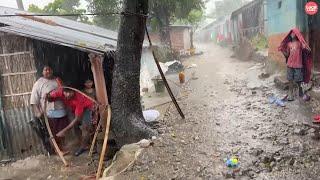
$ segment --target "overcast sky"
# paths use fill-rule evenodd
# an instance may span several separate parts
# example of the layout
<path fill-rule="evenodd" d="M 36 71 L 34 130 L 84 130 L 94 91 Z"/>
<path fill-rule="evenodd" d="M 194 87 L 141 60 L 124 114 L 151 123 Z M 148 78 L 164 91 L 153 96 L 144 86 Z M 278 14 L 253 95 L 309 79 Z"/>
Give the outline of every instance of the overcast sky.
<path fill-rule="evenodd" d="M 53 0 L 22 0 L 24 5 L 24 8 L 27 10 L 30 4 L 34 4 L 42 8 L 43 7 L 49 3 L 55 1 Z M 13 8 L 17 8 L 16 0 L 0 0 L 0 6 L 11 7 Z M 88 4 L 84 1 L 86 0 L 80 0 L 81 2 L 81 8 L 86 8 L 86 4 Z"/>
<path fill-rule="evenodd" d="M 207 4 L 206 5 L 206 13 L 210 13 L 215 7 L 215 6 L 214 2 L 218 0 L 209 0 Z"/>

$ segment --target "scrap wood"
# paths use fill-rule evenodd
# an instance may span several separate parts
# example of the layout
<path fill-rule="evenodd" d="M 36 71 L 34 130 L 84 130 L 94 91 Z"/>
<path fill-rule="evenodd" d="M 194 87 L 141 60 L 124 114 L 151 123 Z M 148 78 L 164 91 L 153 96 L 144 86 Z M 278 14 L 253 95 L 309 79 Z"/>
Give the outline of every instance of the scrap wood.
<path fill-rule="evenodd" d="M 102 122 L 105 122 L 101 120 L 101 116 L 97 127 L 96 128 L 93 139 L 92 140 L 92 141 L 89 152 L 88 157 L 92 157 L 93 152 L 95 144 L 96 144 L 97 136 L 98 138 L 99 131 L 102 125 Z M 111 108 L 107 108 L 107 109 L 108 114 L 107 115 L 110 113 L 111 113 Z M 106 110 L 104 110 L 104 114 L 105 112 Z M 110 106 L 109 104 L 108 107 Z"/>
<path fill-rule="evenodd" d="M 93 153 L 94 147 L 96 143 L 97 137 L 100 129 L 102 125 L 101 123 L 101 119 L 100 119 L 97 127 L 95 131 L 94 135 L 90 148 L 88 156 L 89 157 L 91 158 Z"/>
<path fill-rule="evenodd" d="M 95 180 L 96 178 L 96 176 L 94 175 L 83 175 L 85 176 L 81 176 L 80 179 L 81 180 Z"/>
<path fill-rule="evenodd" d="M 47 130 L 49 134 L 50 141 L 54 148 L 54 149 L 59 156 L 62 161 L 66 167 L 67 166 L 69 165 L 67 161 L 65 159 L 62 152 L 61 151 L 55 139 L 49 124 L 49 121 L 46 113 L 44 113 L 44 117 Z M 43 112 L 47 112 L 47 99 L 45 99 L 44 108 L 45 111 Z"/>
<path fill-rule="evenodd" d="M 100 178 L 103 166 L 104 158 L 106 152 L 108 139 L 110 123 L 111 119 L 111 108 L 109 105 L 108 107 L 107 120 L 107 124 L 106 124 L 104 140 L 101 153 L 100 156 L 98 168 L 96 175 L 96 179 L 99 179 Z"/>

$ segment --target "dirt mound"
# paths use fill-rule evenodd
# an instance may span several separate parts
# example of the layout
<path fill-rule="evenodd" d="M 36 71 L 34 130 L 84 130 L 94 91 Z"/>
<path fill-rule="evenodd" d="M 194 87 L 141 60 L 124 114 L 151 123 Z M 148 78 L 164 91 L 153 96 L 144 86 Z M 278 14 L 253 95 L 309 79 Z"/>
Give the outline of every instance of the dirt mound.
<path fill-rule="evenodd" d="M 40 156 L 29 157 L 25 159 L 21 160 L 19 160 L 11 164 L 11 167 L 18 169 L 22 169 L 25 170 L 30 169 L 34 169 L 39 167 L 41 162 L 45 160 L 46 157 L 43 155 L 38 155 Z"/>

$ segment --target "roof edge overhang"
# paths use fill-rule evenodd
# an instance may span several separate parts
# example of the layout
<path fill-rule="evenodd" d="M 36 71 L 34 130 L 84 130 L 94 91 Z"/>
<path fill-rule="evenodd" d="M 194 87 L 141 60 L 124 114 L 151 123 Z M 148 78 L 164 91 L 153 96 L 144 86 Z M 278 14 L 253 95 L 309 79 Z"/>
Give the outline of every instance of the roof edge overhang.
<path fill-rule="evenodd" d="M 68 43 L 60 41 L 47 38 L 45 38 L 33 35 L 23 32 L 16 31 L 12 29 L 4 28 L 6 27 L 2 27 L 1 26 L 0 31 L 8 33 L 10 33 L 21 36 L 38 40 L 43 41 L 50 43 L 57 44 L 55 45 L 60 45 L 68 47 L 79 50 L 85 52 L 89 53 L 93 53 L 97 54 L 102 55 L 106 53 L 107 52 L 105 51 L 92 48 L 86 47 L 76 44 Z M 108 51 L 113 51 L 116 49 L 113 49 L 109 48 L 111 49 L 106 51 Z"/>

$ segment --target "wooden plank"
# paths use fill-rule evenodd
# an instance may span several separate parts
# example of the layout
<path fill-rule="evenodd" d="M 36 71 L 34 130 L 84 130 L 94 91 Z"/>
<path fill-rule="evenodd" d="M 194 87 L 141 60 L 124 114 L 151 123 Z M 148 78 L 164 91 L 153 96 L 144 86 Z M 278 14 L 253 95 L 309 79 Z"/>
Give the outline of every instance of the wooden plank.
<path fill-rule="evenodd" d="M 31 51 L 23 51 L 25 52 L 20 52 L 10 53 L 0 54 L 0 57 L 4 57 L 18 55 L 27 54 L 31 54 Z"/>
<path fill-rule="evenodd" d="M 30 74 L 34 74 L 38 71 L 30 71 L 26 72 L 22 72 L 8 73 L 1 74 L 1 76 L 7 76 L 22 75 Z"/>
<path fill-rule="evenodd" d="M 8 77 L 8 81 L 10 93 L 13 94 L 12 83 L 9 75 Z"/>
<path fill-rule="evenodd" d="M 109 134 L 109 128 L 110 124 L 111 112 L 110 106 L 108 102 L 108 97 L 106 89 L 105 77 L 104 76 L 102 63 L 103 61 L 103 57 L 96 54 L 89 54 L 89 58 L 91 63 L 91 69 L 93 74 L 96 90 L 97 99 L 98 101 L 102 106 L 99 107 L 100 118 L 102 126 L 105 131 L 105 135 L 102 150 L 100 156 L 98 168 L 96 175 L 96 179 L 99 179 L 102 171 L 105 153 L 106 153 L 108 136 Z M 104 107 L 102 110 L 103 105 L 104 106 L 108 106 L 108 111 L 105 111 Z"/>

